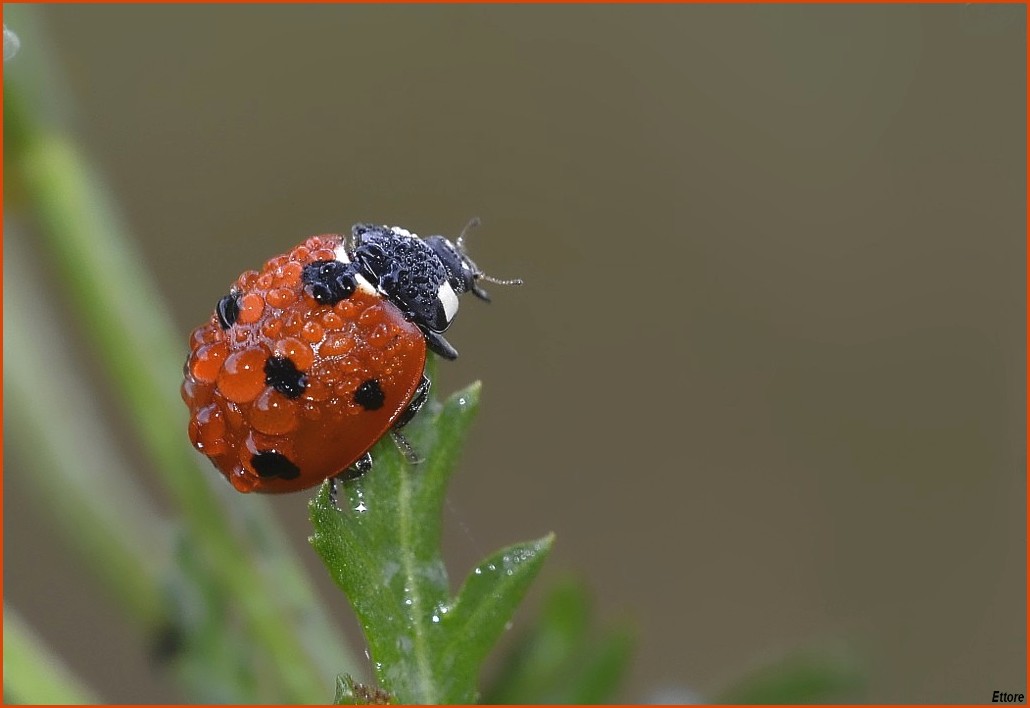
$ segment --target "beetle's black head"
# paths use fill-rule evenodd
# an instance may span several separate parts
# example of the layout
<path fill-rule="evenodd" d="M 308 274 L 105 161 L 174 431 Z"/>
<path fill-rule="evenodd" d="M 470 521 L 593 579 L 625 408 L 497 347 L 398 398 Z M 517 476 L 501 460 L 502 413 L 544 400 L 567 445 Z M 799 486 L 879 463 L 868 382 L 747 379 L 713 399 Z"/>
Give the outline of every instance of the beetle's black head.
<path fill-rule="evenodd" d="M 474 218 L 466 226 L 455 243 L 440 235 L 427 237 L 425 241 L 436 254 L 447 270 L 449 283 L 457 293 L 471 292 L 480 299 L 489 302 L 490 298 L 486 290 L 479 286 L 478 281 L 482 280 L 503 285 L 521 285 L 522 281 L 518 279 L 500 280 L 487 275 L 472 261 L 465 249 L 464 242 L 464 235 L 479 224 L 478 218 Z"/>
<path fill-rule="evenodd" d="M 487 292 L 477 285 L 477 280 L 482 274 L 474 263 L 459 245 L 455 244 L 444 236 L 437 235 L 425 238 L 428 246 L 432 249 L 446 269 L 449 283 L 456 293 L 472 292 L 475 296 L 489 303 L 490 298 Z"/>
<path fill-rule="evenodd" d="M 485 275 L 468 256 L 463 247 L 462 236 L 455 243 L 442 236 L 433 236 L 423 239 L 399 227 L 358 224 L 352 228 L 353 261 L 365 278 L 404 312 L 407 317 L 425 331 L 439 333 L 447 330 L 458 310 L 458 295 L 469 291 L 482 300 L 489 301 L 489 295 L 477 283 L 481 279 L 500 284 L 522 284 L 519 280 L 501 281 Z"/>

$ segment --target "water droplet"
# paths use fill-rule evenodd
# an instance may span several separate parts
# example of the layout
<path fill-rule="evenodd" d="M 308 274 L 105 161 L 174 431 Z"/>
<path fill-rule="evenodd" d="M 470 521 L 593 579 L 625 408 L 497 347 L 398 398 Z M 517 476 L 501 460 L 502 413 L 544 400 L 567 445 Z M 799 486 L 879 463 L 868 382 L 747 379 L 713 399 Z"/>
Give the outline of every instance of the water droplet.
<path fill-rule="evenodd" d="M 388 561 L 383 563 L 382 568 L 382 580 L 384 585 L 389 584 L 400 569 L 400 564 L 393 561 Z"/>
<path fill-rule="evenodd" d="M 20 46 L 20 41 L 16 35 L 4 25 L 3 27 L 4 45 L 4 62 L 12 58 L 17 52 Z"/>
<path fill-rule="evenodd" d="M 478 567 L 474 569 L 474 574 L 477 575 L 482 575 L 482 571 L 483 572 L 481 568 Z"/>
<path fill-rule="evenodd" d="M 354 496 L 357 500 L 357 504 L 354 508 L 355 511 L 360 513 L 368 511 L 368 507 L 365 502 L 364 497 L 364 492 L 359 488 L 355 490 Z"/>
<path fill-rule="evenodd" d="M 440 619 L 439 615 L 434 614 L 433 616 L 432 614 L 431 621 L 434 623 L 439 623 Z"/>
<path fill-rule="evenodd" d="M 458 402 L 459 406 L 463 406 L 467 405 L 467 401 L 465 397 L 459 397 Z"/>

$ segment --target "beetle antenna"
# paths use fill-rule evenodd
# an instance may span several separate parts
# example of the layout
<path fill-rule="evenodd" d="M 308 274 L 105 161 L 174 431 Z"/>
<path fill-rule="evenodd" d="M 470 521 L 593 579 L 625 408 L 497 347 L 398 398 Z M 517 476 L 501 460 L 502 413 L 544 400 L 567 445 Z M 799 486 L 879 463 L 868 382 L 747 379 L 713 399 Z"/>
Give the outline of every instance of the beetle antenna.
<path fill-rule="evenodd" d="M 463 228 L 455 242 L 458 249 L 462 254 L 465 254 L 464 241 L 466 235 L 476 228 L 480 226 L 481 222 L 480 218 L 477 216 L 471 218 Z"/>
<path fill-rule="evenodd" d="M 477 274 L 477 278 L 481 279 L 494 284 L 508 286 L 520 286 L 524 284 L 524 281 L 520 278 L 500 279 L 481 272 Z"/>
<path fill-rule="evenodd" d="M 480 225 L 481 221 L 479 217 L 472 217 L 465 226 L 456 240 L 455 244 L 460 253 L 471 263 L 465 248 L 465 236 Z M 475 278 L 487 281 L 494 284 L 506 286 L 521 286 L 525 282 L 520 278 L 501 279 L 488 275 L 480 270 L 472 264 L 475 269 Z M 479 298 L 490 301 L 485 292 L 478 288 L 473 291 Z"/>

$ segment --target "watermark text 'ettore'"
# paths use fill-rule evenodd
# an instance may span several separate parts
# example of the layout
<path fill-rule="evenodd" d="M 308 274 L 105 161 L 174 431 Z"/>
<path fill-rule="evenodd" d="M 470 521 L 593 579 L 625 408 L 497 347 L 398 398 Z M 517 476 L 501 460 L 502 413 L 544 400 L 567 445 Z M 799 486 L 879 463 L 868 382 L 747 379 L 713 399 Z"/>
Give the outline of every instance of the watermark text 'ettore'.
<path fill-rule="evenodd" d="M 992 703 L 1025 703 L 1025 694 L 1021 693 L 1008 693 L 996 690 L 992 695 Z"/>

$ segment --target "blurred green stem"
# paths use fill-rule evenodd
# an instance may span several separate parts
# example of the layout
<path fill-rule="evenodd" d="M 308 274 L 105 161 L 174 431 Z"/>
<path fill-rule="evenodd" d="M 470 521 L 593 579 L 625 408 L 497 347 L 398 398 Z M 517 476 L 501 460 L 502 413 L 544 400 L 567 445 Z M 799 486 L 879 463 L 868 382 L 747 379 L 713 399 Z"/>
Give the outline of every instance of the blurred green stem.
<path fill-rule="evenodd" d="M 4 366 L 5 426 L 8 430 L 8 444 L 33 464 L 33 473 L 18 476 L 20 482 L 30 486 L 46 508 L 66 530 L 68 536 L 113 591 L 120 605 L 151 630 L 164 620 L 160 587 L 160 559 L 168 555 L 160 532 L 154 521 L 159 517 L 133 479 L 104 426 L 95 418 L 95 406 L 74 370 L 65 339 L 42 304 L 43 300 L 18 240 L 9 238 L 4 250 Z"/>
<path fill-rule="evenodd" d="M 3 673 L 5 698 L 27 704 L 99 704 L 99 698 L 73 674 L 22 619 L 18 613 L 8 607 L 5 602 L 3 609 Z"/>
<path fill-rule="evenodd" d="M 198 538 L 212 571 L 245 619 L 255 642 L 264 648 L 283 683 L 283 702 L 325 702 L 333 691 L 326 665 L 332 663 L 331 674 L 352 669 L 356 663 L 331 626 L 294 554 L 283 551 L 283 534 L 262 499 L 248 498 L 246 515 L 272 538 L 269 556 L 256 559 L 253 546 L 233 529 L 213 484 L 222 482 L 211 469 L 201 469 L 198 456 L 186 443 L 185 409 L 177 393 L 186 337 L 177 337 L 169 315 L 107 193 L 74 143 L 42 106 L 38 94 L 53 87 L 52 77 L 32 69 L 31 48 L 26 40 L 17 67 L 8 67 L 4 80 L 6 172 L 34 217 L 72 308 L 99 355 L 162 482 L 173 497 L 182 518 Z M 300 624 L 293 620 L 298 613 L 314 619 Z M 296 594 L 279 593 L 284 584 Z"/>
<path fill-rule="evenodd" d="M 816 647 L 809 646 L 789 652 L 752 669 L 740 677 L 729 687 L 716 696 L 714 703 L 749 704 L 796 704 L 853 702 L 860 699 L 866 683 L 866 672 L 860 659 L 845 645 L 830 644 Z"/>

